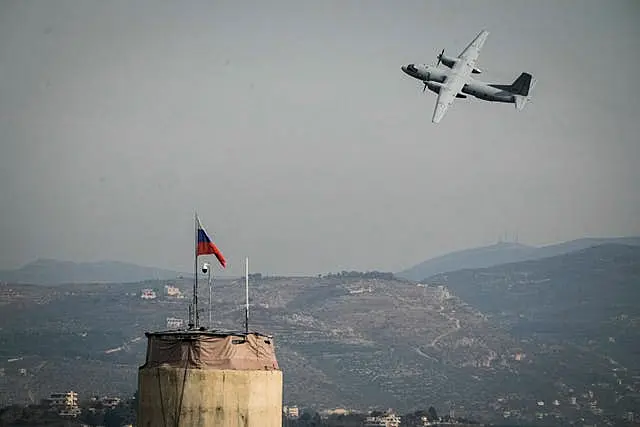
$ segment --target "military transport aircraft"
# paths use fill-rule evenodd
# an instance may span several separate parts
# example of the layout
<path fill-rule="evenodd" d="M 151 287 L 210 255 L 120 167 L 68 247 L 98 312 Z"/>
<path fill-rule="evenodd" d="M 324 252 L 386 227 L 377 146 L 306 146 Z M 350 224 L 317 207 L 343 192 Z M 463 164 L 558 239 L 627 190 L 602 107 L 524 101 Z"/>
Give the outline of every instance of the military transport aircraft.
<path fill-rule="evenodd" d="M 510 85 L 484 83 L 471 77 L 471 74 L 480 74 L 481 70 L 476 67 L 476 62 L 480 51 L 489 33 L 484 29 L 476 37 L 462 52 L 457 58 L 444 56 L 444 48 L 439 55 L 436 66 L 410 64 L 400 67 L 404 72 L 417 79 L 423 81 L 424 85 L 423 92 L 428 89 L 438 94 L 437 101 L 432 119 L 432 123 L 438 123 L 443 117 L 455 98 L 467 98 L 468 94 L 480 99 L 495 102 L 514 103 L 517 110 L 522 110 L 529 99 L 529 95 L 532 79 L 531 74 L 523 73 Z M 449 70 L 439 67 L 440 63 L 444 64 Z"/>

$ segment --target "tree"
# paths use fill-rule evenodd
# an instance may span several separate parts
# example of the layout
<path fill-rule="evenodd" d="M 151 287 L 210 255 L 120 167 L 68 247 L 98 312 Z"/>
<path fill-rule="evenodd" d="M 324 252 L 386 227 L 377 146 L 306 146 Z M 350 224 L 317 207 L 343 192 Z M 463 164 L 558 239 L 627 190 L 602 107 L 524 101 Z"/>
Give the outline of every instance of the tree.
<path fill-rule="evenodd" d="M 315 426 L 319 427 L 322 426 L 322 420 L 319 414 L 319 413 L 316 412 L 313 416 L 312 425 Z"/>
<path fill-rule="evenodd" d="M 428 410 L 428 419 L 431 421 L 437 421 L 438 419 L 437 413 L 435 408 L 432 406 L 430 406 Z"/>
<path fill-rule="evenodd" d="M 109 410 L 105 413 L 104 418 L 104 422 L 106 427 L 120 427 L 124 421 L 124 418 L 120 412 L 121 411 L 113 410 Z"/>

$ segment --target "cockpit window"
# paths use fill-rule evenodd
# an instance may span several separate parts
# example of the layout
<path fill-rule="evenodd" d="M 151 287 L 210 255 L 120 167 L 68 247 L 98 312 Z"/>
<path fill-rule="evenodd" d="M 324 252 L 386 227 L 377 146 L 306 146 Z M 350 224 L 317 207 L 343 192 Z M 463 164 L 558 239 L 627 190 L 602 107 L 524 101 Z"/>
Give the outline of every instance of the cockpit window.
<path fill-rule="evenodd" d="M 415 68 L 414 64 L 409 64 L 411 65 L 407 65 L 409 66 L 407 67 L 410 72 L 416 73 L 417 71 L 416 66 Z"/>

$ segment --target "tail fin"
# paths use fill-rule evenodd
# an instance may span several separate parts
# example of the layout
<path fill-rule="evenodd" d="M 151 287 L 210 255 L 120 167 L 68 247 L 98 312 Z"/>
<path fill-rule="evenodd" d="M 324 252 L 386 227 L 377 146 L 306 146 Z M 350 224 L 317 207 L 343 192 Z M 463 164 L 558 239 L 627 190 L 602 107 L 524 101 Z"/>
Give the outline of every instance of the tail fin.
<path fill-rule="evenodd" d="M 515 106 L 518 111 L 522 110 L 530 99 L 529 94 L 533 83 L 531 74 L 527 73 L 522 73 L 513 83 L 510 88 L 510 92 L 514 94 L 515 102 Z"/>
<path fill-rule="evenodd" d="M 528 73 L 522 73 L 513 83 L 510 88 L 510 92 L 516 95 L 528 96 L 531 83 L 532 79 L 532 75 Z"/>

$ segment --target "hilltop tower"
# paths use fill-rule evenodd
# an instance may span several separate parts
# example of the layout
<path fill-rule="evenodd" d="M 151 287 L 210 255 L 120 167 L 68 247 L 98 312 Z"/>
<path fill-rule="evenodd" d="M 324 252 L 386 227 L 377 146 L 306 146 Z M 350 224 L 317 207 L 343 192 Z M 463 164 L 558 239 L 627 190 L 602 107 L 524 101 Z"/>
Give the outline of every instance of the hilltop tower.
<path fill-rule="evenodd" d="M 139 368 L 138 383 L 138 409 L 137 426 L 145 427 L 281 427 L 283 385 L 282 374 L 276 359 L 272 336 L 249 331 L 249 262 L 247 257 L 245 264 L 245 325 L 244 332 L 223 331 L 200 326 L 198 303 L 198 255 L 215 255 L 222 267 L 226 267 L 226 260 L 204 229 L 196 213 L 195 218 L 195 243 L 193 300 L 189 307 L 189 329 L 146 333 L 148 340 L 146 362 Z M 211 270 L 206 262 L 202 267 L 202 272 L 208 275 L 209 289 L 209 309 L 211 314 Z"/>
<path fill-rule="evenodd" d="M 272 337 L 254 332 L 226 332 L 201 328 L 197 330 L 170 331 L 146 333 L 148 344 L 145 364 L 139 368 L 138 388 L 139 394 L 137 425 L 141 427 L 211 427 L 215 426 L 234 427 L 282 427 L 282 374 L 276 359 Z"/>

